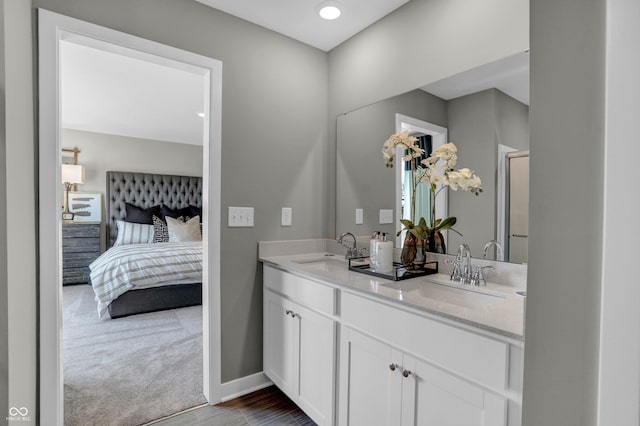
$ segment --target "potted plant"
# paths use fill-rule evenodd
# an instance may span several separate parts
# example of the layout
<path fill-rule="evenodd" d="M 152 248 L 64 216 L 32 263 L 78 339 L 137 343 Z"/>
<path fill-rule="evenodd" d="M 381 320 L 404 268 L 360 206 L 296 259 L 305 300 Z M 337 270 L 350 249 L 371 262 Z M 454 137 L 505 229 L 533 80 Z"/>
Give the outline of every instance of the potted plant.
<path fill-rule="evenodd" d="M 438 147 L 426 158 L 417 163 L 416 159 L 423 156 L 425 150 L 416 145 L 418 139 L 409 135 L 407 130 L 393 135 L 383 143 L 383 153 L 387 167 L 392 167 L 397 146 L 404 149 L 403 161 L 410 161 L 411 175 L 410 183 L 411 187 L 411 210 L 409 219 L 401 219 L 403 227 L 397 235 L 406 231 L 401 258 L 404 267 L 411 267 L 414 262 L 419 248 L 425 251 L 446 253 L 445 242 L 441 231 L 452 229 L 456 222 L 456 217 L 436 218 L 435 203 L 437 195 L 448 187 L 455 191 L 459 189 L 471 192 L 477 195 L 482 192 L 481 179 L 471 170 L 467 168 L 455 169 L 457 162 L 457 148 L 454 143 L 448 143 Z M 430 206 L 430 214 L 429 221 L 422 217 L 418 219 L 416 215 L 416 192 L 420 184 L 427 185 L 429 190 Z"/>

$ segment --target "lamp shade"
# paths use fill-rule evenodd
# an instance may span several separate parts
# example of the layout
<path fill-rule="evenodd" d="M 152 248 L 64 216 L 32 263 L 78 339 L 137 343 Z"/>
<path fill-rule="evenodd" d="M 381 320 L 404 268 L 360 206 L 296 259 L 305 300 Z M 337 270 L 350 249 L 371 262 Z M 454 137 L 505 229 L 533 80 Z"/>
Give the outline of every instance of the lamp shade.
<path fill-rule="evenodd" d="M 61 171 L 61 177 L 62 183 L 79 184 L 83 184 L 85 179 L 85 171 L 84 166 L 67 164 L 62 164 Z"/>

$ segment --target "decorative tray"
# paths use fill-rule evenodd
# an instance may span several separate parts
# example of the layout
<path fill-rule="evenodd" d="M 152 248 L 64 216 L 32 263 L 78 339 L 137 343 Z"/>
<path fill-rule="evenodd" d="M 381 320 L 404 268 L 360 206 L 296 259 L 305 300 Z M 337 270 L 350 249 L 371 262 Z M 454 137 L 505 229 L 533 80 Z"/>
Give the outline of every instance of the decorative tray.
<path fill-rule="evenodd" d="M 384 272 L 376 272 L 370 268 L 369 257 L 349 258 L 349 270 L 390 280 L 396 281 L 424 276 L 438 273 L 438 261 L 427 262 L 419 269 L 408 269 L 400 263 L 394 262 L 392 271 Z"/>

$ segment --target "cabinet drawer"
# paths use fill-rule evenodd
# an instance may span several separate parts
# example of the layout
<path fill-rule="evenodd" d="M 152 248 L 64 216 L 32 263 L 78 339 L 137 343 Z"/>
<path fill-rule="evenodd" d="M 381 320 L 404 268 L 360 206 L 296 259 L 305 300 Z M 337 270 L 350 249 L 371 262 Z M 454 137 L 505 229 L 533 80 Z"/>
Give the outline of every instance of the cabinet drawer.
<path fill-rule="evenodd" d="M 64 223 L 62 227 L 62 239 L 71 238 L 100 238 L 100 224 L 93 224 L 71 223 Z"/>
<path fill-rule="evenodd" d="M 99 239 L 93 238 L 72 238 L 68 239 L 62 239 L 62 247 L 64 255 L 67 253 L 93 251 L 91 252 L 99 251 L 100 247 Z"/>
<path fill-rule="evenodd" d="M 481 384 L 497 390 L 507 389 L 508 344 L 483 336 L 416 314 L 348 293 L 342 292 L 341 303 L 341 315 L 344 323 L 355 327 L 367 333 L 434 364 Z"/>
<path fill-rule="evenodd" d="M 284 295 L 309 307 L 329 315 L 335 314 L 335 289 L 331 287 L 302 278 L 276 269 L 265 265 L 264 270 L 263 280 L 265 287 Z"/>
<path fill-rule="evenodd" d="M 99 255 L 99 251 L 87 252 L 75 252 L 69 253 L 65 252 L 63 258 L 63 268 L 78 267 L 83 267 L 87 266 L 93 262 Z"/>

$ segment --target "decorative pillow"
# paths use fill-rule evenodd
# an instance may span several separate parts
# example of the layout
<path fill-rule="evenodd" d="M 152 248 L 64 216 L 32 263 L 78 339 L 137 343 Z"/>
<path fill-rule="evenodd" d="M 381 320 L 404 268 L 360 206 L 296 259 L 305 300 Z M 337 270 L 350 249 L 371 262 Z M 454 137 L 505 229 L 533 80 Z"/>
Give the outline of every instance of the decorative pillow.
<path fill-rule="evenodd" d="M 169 217 L 166 217 L 169 238 L 169 242 L 179 242 L 202 241 L 202 236 L 200 230 L 200 216 L 196 216 L 183 223 L 181 220 Z"/>
<path fill-rule="evenodd" d="M 189 205 L 190 212 L 189 216 L 191 217 L 200 216 L 202 219 L 202 209 L 203 208 L 192 205 Z"/>
<path fill-rule="evenodd" d="M 161 214 L 161 205 L 153 206 L 145 209 L 141 208 L 129 203 L 125 203 L 126 210 L 125 211 L 125 222 L 148 224 L 152 224 L 153 223 L 152 219 L 153 215 L 160 216 Z"/>
<path fill-rule="evenodd" d="M 186 222 L 192 218 L 191 216 L 187 216 L 183 218 L 182 217 L 178 219 L 183 219 L 184 222 Z M 200 232 L 202 235 L 203 231 L 203 224 L 204 223 L 200 222 Z M 196 215 L 194 217 L 198 216 L 200 215 Z"/>
<path fill-rule="evenodd" d="M 163 204 L 161 207 L 161 215 L 158 215 L 162 220 L 166 222 L 166 217 L 176 218 L 188 216 L 192 216 L 190 207 L 188 206 L 183 208 L 177 209 L 173 209 Z"/>
<path fill-rule="evenodd" d="M 153 243 L 169 242 L 169 236 L 168 231 L 167 224 L 158 217 L 154 215 L 152 219 L 153 220 L 154 234 Z"/>
<path fill-rule="evenodd" d="M 153 225 L 144 224 L 121 221 L 116 221 L 118 230 L 116 239 L 114 243 L 114 246 L 133 244 L 139 244 L 152 243 L 154 238 L 154 229 Z"/>

